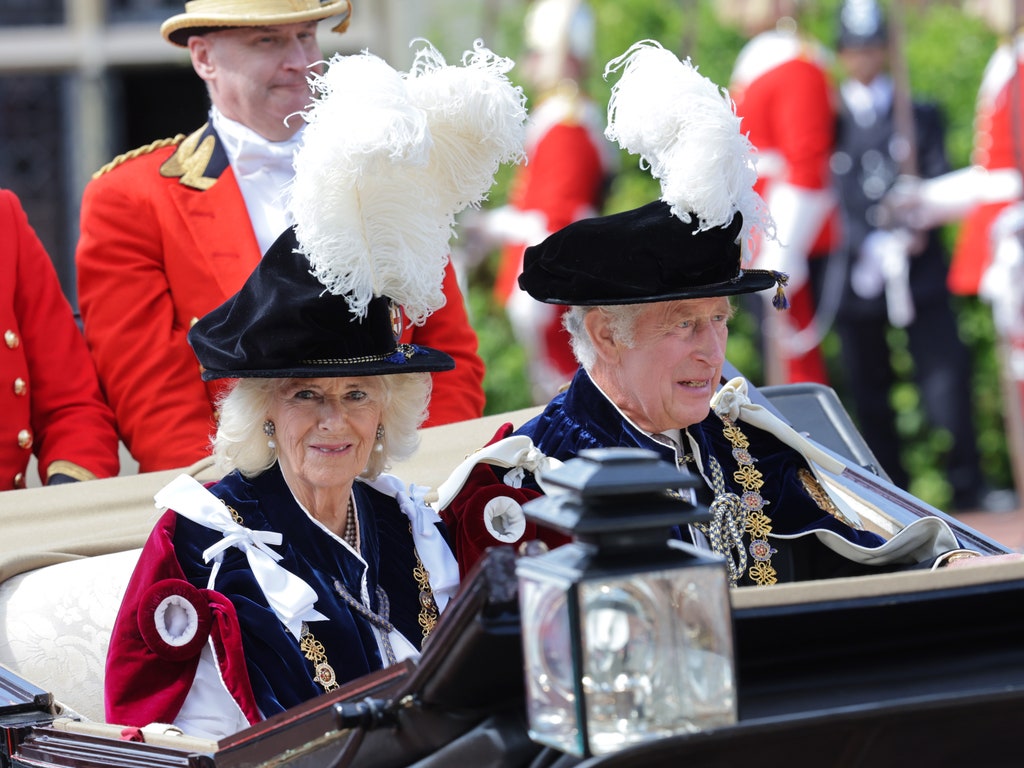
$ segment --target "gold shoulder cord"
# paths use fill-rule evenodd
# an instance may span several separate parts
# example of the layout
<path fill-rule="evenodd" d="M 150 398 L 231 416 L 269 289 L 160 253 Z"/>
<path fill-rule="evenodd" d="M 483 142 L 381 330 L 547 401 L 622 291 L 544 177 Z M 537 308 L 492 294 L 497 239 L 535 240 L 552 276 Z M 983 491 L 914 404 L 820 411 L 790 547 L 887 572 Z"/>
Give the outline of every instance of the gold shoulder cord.
<path fill-rule="evenodd" d="M 112 170 L 127 161 L 143 155 L 148 154 L 164 147 L 174 145 L 179 143 L 185 138 L 184 134 L 179 134 L 172 138 L 161 139 L 129 151 L 117 156 L 96 171 L 92 176 L 93 179 L 97 178 Z"/>

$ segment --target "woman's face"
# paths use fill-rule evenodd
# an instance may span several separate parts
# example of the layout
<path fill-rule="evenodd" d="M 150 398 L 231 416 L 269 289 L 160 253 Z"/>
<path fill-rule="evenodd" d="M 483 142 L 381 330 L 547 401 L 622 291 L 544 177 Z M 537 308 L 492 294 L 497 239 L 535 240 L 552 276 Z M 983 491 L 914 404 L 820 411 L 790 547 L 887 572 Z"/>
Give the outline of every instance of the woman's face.
<path fill-rule="evenodd" d="M 376 441 L 377 430 L 383 414 L 384 387 L 378 377 L 285 379 L 277 390 L 267 416 L 276 426 L 275 440 L 282 472 L 301 501 L 306 493 L 348 487 L 365 468 Z"/>

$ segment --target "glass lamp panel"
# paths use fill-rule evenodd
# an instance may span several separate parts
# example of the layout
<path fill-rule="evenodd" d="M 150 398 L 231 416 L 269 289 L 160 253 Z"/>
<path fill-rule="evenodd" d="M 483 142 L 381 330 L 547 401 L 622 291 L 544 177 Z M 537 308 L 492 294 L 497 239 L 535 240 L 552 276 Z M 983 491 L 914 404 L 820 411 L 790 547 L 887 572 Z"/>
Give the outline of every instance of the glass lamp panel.
<path fill-rule="evenodd" d="M 616 751 L 634 744 L 734 723 L 737 715 L 728 591 L 724 570 L 718 567 L 699 567 L 683 569 L 661 570 L 578 584 L 582 632 L 582 691 L 590 753 L 597 755 Z"/>
<path fill-rule="evenodd" d="M 571 583 L 526 578 L 520 573 L 519 588 L 524 654 L 527 710 L 530 735 L 533 740 L 571 754 L 582 755 L 583 751 L 579 720 L 577 687 L 573 661 L 573 638 L 570 620 L 569 598 Z"/>

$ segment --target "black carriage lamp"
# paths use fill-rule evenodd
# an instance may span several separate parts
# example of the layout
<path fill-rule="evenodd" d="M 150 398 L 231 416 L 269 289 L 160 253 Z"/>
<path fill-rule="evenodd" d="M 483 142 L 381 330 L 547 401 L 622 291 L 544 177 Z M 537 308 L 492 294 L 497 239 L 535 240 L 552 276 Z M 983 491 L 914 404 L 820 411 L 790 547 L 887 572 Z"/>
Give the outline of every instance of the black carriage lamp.
<path fill-rule="evenodd" d="M 571 543 L 539 555 L 520 557 L 517 562 L 530 737 L 535 741 L 579 757 L 611 753 L 640 743 L 736 723 L 736 689 L 728 579 L 724 560 L 669 536 L 670 527 L 708 521 L 708 510 L 683 500 L 685 489 L 696 487 L 701 481 L 660 460 L 655 453 L 641 448 L 590 449 L 541 477 L 548 494 L 523 505 L 526 518 L 574 537 Z"/>

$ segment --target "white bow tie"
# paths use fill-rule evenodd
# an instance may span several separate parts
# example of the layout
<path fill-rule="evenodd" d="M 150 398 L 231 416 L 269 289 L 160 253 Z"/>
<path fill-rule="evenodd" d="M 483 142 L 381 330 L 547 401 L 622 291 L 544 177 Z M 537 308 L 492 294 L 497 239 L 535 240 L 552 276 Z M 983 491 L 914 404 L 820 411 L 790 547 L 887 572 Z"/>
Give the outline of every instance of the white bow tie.
<path fill-rule="evenodd" d="M 276 143 L 243 141 L 239 149 L 235 162 L 236 173 L 240 176 L 248 177 L 263 171 L 267 173 L 281 173 L 289 175 L 293 174 L 293 157 L 298 145 L 297 141 L 280 142 Z"/>

